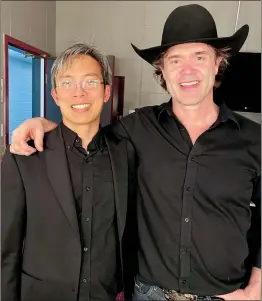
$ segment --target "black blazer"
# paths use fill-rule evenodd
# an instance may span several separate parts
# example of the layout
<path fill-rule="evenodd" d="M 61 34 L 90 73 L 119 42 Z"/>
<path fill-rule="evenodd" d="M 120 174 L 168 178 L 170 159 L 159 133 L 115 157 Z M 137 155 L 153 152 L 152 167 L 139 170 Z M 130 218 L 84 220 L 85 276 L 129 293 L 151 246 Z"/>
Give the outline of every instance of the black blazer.
<path fill-rule="evenodd" d="M 77 301 L 77 295 L 81 264 L 81 247 L 79 230 L 66 156 L 60 126 L 45 135 L 43 152 L 38 152 L 28 157 L 11 154 L 8 148 L 2 162 L 2 223 L 1 227 L 2 255 L 2 270 L 1 281 L 2 301 Z M 133 147 L 127 139 L 120 139 L 113 135 L 110 129 L 106 127 L 105 135 L 112 168 L 118 231 L 120 247 L 122 278 L 122 283 L 127 296 L 131 295 L 136 263 L 136 236 L 135 201 L 136 180 L 135 165 L 135 157 Z M 127 209 L 130 213 L 130 218 L 126 219 Z"/>

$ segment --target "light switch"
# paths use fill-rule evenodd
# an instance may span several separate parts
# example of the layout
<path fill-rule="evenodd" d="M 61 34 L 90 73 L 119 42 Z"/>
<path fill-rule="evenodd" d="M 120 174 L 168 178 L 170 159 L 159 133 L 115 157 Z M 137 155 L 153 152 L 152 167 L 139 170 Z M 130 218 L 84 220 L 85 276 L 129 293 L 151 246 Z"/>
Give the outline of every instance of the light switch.
<path fill-rule="evenodd" d="M 4 128 L 3 124 L 1 124 L 1 128 L 0 133 L 1 131 L 1 137 L 5 136 L 4 135 Z"/>

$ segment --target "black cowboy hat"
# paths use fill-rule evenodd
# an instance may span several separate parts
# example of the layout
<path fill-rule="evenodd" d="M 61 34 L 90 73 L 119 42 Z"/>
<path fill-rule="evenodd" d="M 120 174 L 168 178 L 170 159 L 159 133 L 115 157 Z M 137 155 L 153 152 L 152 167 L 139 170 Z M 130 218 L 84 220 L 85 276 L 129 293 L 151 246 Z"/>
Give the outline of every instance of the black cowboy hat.
<path fill-rule="evenodd" d="M 237 54 L 246 40 L 249 30 L 249 25 L 244 25 L 230 37 L 226 37 L 218 38 L 216 26 L 214 19 L 207 9 L 197 4 L 188 4 L 190 5 L 181 6 L 173 10 L 166 20 L 163 31 L 161 44 L 162 45 L 145 49 L 138 49 L 135 45 L 131 44 L 136 53 L 146 61 L 151 64 L 165 51 L 169 48 L 175 45 L 192 42 L 190 43 L 197 42 L 204 43 L 212 46 L 216 48 L 223 48 L 227 47 L 230 48 L 229 53 L 232 55 Z"/>

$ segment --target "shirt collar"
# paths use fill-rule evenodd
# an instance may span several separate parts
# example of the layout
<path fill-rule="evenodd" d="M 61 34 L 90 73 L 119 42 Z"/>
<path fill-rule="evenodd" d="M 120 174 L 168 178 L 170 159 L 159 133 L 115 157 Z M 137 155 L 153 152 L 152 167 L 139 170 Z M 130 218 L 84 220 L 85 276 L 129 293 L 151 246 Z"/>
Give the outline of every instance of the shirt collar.
<path fill-rule="evenodd" d="M 82 141 L 81 139 L 76 133 L 66 126 L 61 121 L 61 128 L 63 137 L 66 144 L 68 148 L 72 149 L 74 146 L 77 147 L 82 147 Z M 89 144 L 88 146 L 88 150 L 92 151 L 94 150 L 98 150 L 102 151 L 106 148 L 106 144 L 101 126 L 100 125 L 99 130 L 92 140 Z"/>
<path fill-rule="evenodd" d="M 166 117 L 166 116 L 170 116 L 173 115 L 172 110 L 172 99 L 169 100 L 169 101 L 158 106 L 157 111 L 157 118 L 159 123 L 162 123 Z"/>
<path fill-rule="evenodd" d="M 233 121 L 240 130 L 240 126 L 239 123 L 234 114 L 226 105 L 224 102 L 220 102 L 222 103 L 218 104 L 219 108 L 219 114 L 218 121 L 221 122 L 226 122 L 229 120 Z M 174 116 L 172 109 L 172 99 L 171 99 L 167 102 L 162 104 L 158 107 L 157 114 L 158 121 L 161 125 L 164 122 L 168 115 L 169 116 Z"/>
<path fill-rule="evenodd" d="M 220 113 L 221 122 L 225 122 L 229 120 L 233 121 L 235 123 L 239 130 L 240 130 L 240 125 L 233 112 L 228 108 L 224 102 L 222 102 L 219 106 L 220 110 L 219 115 Z"/>

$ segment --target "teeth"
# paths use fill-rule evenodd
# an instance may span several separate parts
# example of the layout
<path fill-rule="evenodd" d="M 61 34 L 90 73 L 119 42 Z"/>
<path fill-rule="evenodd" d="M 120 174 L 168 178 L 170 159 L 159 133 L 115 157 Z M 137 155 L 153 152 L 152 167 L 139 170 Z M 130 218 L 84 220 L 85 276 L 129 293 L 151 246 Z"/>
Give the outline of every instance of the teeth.
<path fill-rule="evenodd" d="M 72 105 L 72 108 L 77 109 L 82 109 L 87 108 L 91 105 L 89 104 L 81 104 L 77 105 Z"/>
<path fill-rule="evenodd" d="M 181 86 L 189 86 L 194 85 L 198 83 L 198 81 L 193 81 L 191 82 L 181 83 Z"/>

